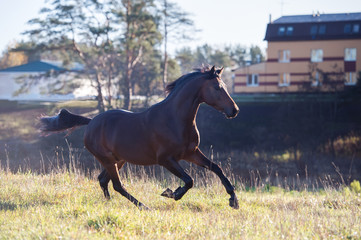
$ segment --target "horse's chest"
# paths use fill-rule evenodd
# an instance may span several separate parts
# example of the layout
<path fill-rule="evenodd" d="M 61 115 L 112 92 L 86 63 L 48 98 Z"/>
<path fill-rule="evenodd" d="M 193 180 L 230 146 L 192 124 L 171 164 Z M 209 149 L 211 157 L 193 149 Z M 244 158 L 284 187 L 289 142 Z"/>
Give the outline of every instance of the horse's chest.
<path fill-rule="evenodd" d="M 187 154 L 192 153 L 198 148 L 199 144 L 199 134 L 197 129 L 195 126 L 189 132 L 183 135 L 182 147 L 182 157 L 186 156 Z"/>

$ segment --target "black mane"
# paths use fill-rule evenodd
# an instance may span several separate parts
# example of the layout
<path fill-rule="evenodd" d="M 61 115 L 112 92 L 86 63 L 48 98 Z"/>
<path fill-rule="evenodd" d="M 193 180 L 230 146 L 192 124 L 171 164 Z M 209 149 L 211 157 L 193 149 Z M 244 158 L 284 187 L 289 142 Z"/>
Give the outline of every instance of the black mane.
<path fill-rule="evenodd" d="M 196 68 L 195 67 L 194 72 L 189 73 L 182 76 L 176 80 L 170 83 L 166 86 L 166 93 L 169 94 L 175 90 L 178 86 L 182 85 L 182 84 L 190 79 L 192 79 L 197 76 L 205 73 L 210 71 L 210 66 L 205 66 L 207 67 Z"/>

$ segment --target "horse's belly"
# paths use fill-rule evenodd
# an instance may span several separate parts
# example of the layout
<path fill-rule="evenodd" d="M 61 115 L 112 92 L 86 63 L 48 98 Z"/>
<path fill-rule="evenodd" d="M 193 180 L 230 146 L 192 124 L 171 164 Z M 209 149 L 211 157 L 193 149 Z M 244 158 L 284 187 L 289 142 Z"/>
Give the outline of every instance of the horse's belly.
<path fill-rule="evenodd" d="M 146 136 L 142 135 L 126 135 L 129 137 L 119 136 L 116 142 L 112 144 L 111 150 L 115 156 L 119 159 L 125 160 L 127 162 L 138 165 L 151 165 L 156 164 L 156 156 L 150 144 L 150 141 L 146 141 Z"/>
<path fill-rule="evenodd" d="M 120 159 L 124 160 L 129 163 L 137 165 L 152 165 L 157 163 L 157 161 L 155 155 L 154 156 L 149 152 L 142 151 L 142 149 L 134 148 L 121 148 L 113 150 L 113 154 L 119 159 Z"/>

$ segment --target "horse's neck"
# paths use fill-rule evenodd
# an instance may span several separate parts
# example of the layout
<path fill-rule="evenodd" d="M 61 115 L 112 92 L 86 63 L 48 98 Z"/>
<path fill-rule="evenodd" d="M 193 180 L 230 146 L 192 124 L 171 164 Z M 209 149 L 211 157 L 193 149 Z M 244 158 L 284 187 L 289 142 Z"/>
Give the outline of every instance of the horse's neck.
<path fill-rule="evenodd" d="M 199 94 L 200 86 L 183 86 L 183 87 L 170 95 L 168 101 L 170 107 L 171 105 L 171 111 L 174 116 L 185 122 L 192 122 L 195 120 L 198 109 L 201 102 L 199 96 Z"/>

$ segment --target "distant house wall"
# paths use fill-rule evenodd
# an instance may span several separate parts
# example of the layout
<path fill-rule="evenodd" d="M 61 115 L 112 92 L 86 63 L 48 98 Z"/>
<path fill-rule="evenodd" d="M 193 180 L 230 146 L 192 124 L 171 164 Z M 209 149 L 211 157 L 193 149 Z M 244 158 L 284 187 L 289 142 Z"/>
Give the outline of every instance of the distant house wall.
<path fill-rule="evenodd" d="M 0 73 L 0 99 L 4 99 L 9 100 L 13 98 L 12 93 L 16 91 L 19 87 L 17 86 L 14 80 L 16 78 L 16 74 L 12 73 Z"/>
<path fill-rule="evenodd" d="M 345 86 L 345 80 L 347 72 L 357 75 L 358 72 L 361 71 L 361 40 L 329 40 L 327 41 L 303 41 L 281 42 L 269 42 L 267 52 L 268 58 L 267 62 L 262 63 L 241 68 L 235 71 L 234 89 L 235 93 L 270 92 L 289 92 L 308 91 L 317 88 L 321 91 L 330 91 L 333 89 L 339 89 Z M 345 61 L 345 49 L 352 48 L 356 49 L 356 61 Z M 318 62 L 311 62 L 311 56 L 312 50 L 316 50 L 321 49 L 323 53 L 322 61 Z M 250 74 L 259 74 L 258 86 L 247 86 L 247 79 Z M 281 62 L 279 55 L 284 50 L 289 50 L 289 62 Z M 285 84 L 283 87 L 280 83 L 280 79 L 283 74 L 289 74 L 289 85 Z M 325 84 L 325 79 L 322 79 L 322 73 L 326 74 L 330 82 Z M 319 85 L 315 83 L 317 76 L 319 79 Z M 316 76 L 317 68 L 321 72 Z"/>
<path fill-rule="evenodd" d="M 82 79 L 78 77 L 76 72 L 65 72 L 55 77 L 40 78 L 35 85 L 34 83 L 26 92 L 16 95 L 15 93 L 22 87 L 19 81 L 20 77 L 22 81 L 31 82 L 31 76 L 40 75 L 52 70 L 65 70 L 45 62 L 37 61 L 30 63 L 1 70 L 0 71 L 0 100 L 28 100 L 45 101 L 68 100 L 76 98 L 89 98 L 97 95 L 95 88 L 91 86 L 91 82 L 87 79 Z M 50 84 L 56 83 L 60 86 L 65 83 L 71 81 L 74 83 L 74 80 L 80 87 L 72 89 L 68 89 L 72 93 L 62 94 L 51 94 L 49 90 Z"/>
<path fill-rule="evenodd" d="M 267 61 L 262 63 L 240 68 L 234 71 L 234 93 L 265 93 L 304 92 L 315 91 L 326 92 L 342 90 L 346 87 L 355 85 L 357 80 L 357 76 L 361 69 L 361 13 L 356 13 L 352 14 L 328 14 L 317 16 L 298 15 L 282 17 L 273 23 L 268 24 L 265 38 L 268 42 L 267 55 Z"/>
<path fill-rule="evenodd" d="M 17 96 L 14 93 L 20 89 L 21 85 L 17 82 L 19 78 L 24 79 L 25 79 L 32 75 L 40 74 L 41 73 L 31 72 L 0 72 L 0 99 L 11 100 L 40 100 L 46 97 L 41 94 L 40 91 L 41 86 L 37 85 L 30 88 L 28 89 L 30 90 L 25 93 Z"/>

